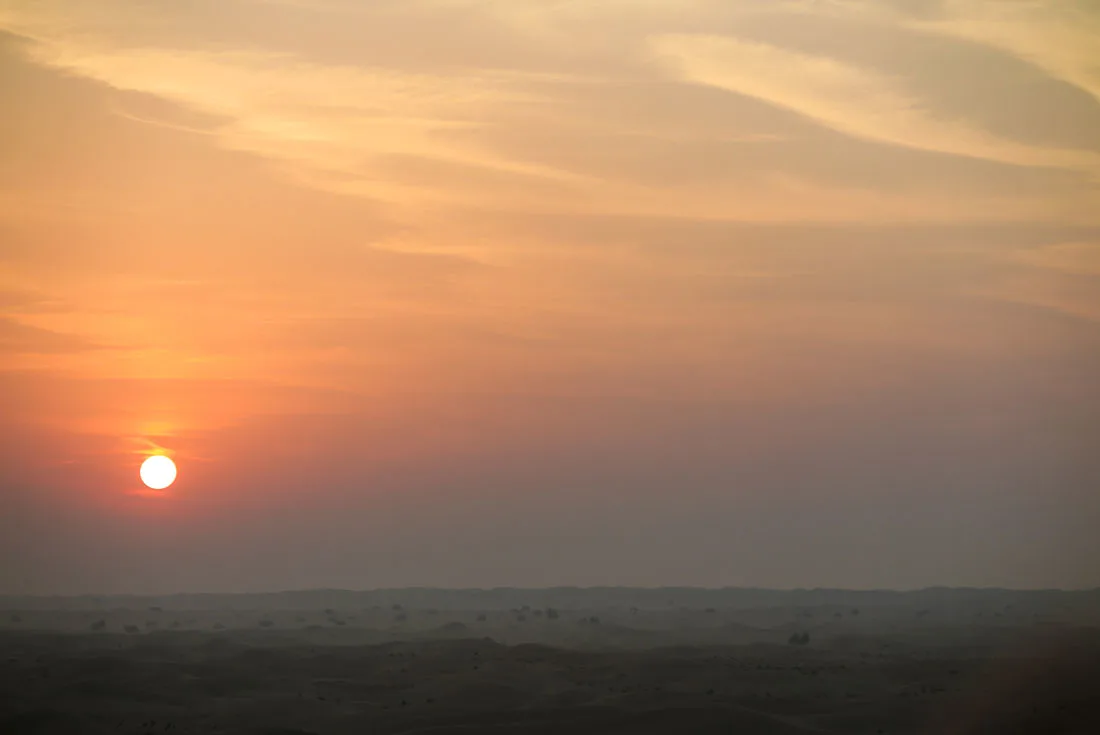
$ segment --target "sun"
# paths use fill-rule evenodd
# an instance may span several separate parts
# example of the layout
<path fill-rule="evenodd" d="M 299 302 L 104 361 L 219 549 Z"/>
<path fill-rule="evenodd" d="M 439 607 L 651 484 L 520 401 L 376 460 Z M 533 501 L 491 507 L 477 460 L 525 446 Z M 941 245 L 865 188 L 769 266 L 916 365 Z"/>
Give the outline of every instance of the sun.
<path fill-rule="evenodd" d="M 143 483 L 151 489 L 158 490 L 166 489 L 175 481 L 177 474 L 177 469 L 174 463 L 169 457 L 161 455 L 155 455 L 147 458 L 142 464 L 140 470 L 140 476 Z"/>

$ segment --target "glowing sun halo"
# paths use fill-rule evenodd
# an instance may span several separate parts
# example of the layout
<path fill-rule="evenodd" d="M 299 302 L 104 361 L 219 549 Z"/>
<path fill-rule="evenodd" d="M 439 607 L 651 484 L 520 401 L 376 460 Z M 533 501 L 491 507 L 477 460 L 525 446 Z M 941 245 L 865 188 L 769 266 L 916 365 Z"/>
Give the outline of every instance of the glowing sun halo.
<path fill-rule="evenodd" d="M 140 470 L 140 476 L 143 483 L 151 489 L 162 490 L 168 487 L 175 481 L 177 474 L 176 466 L 170 458 L 162 455 L 155 455 L 147 458 L 142 464 Z"/>

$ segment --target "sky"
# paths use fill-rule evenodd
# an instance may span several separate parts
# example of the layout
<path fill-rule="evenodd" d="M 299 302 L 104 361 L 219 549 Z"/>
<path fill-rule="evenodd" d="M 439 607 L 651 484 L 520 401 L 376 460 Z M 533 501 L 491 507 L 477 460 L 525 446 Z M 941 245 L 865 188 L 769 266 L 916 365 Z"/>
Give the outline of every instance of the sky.
<path fill-rule="evenodd" d="M 316 587 L 623 585 L 902 588 L 930 586 L 1096 587 L 1100 582 L 1100 13 L 1088 0 L 0 0 L 0 592 L 20 594 L 270 590 Z M 137 467 L 158 452 L 176 461 L 180 478 L 164 492 L 143 489 Z"/>

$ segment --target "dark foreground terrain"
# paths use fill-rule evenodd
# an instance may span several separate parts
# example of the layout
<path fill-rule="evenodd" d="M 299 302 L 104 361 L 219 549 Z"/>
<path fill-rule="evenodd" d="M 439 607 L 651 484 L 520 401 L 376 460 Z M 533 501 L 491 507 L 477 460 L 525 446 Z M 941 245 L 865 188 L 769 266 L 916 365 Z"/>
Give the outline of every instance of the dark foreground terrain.
<path fill-rule="evenodd" d="M 276 595 L 143 598 L 0 599 L 0 733 L 499 733 L 1100 733 L 1100 630 L 1096 629 L 1097 593 L 932 590 L 916 593 L 784 592 L 733 590 L 531 590 L 446 591 L 410 590 L 363 593 L 315 592 Z"/>

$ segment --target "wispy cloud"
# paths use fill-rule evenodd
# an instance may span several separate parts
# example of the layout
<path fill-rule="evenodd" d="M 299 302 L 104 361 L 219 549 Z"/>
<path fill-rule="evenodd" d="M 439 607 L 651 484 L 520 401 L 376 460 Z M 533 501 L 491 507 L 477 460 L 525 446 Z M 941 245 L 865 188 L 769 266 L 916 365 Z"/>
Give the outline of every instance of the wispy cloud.
<path fill-rule="evenodd" d="M 1012 259 L 1016 262 L 1077 275 L 1100 276 L 1100 242 L 1071 242 L 1051 245 L 1043 247 L 1016 251 L 1012 254 Z"/>
<path fill-rule="evenodd" d="M 1063 280 L 1019 276 L 973 290 L 975 295 L 1003 302 L 1031 308 L 1050 315 L 1073 319 L 1078 325 L 1090 328 L 1093 336 L 1100 325 L 1100 302 L 1095 289 L 1068 288 Z M 1091 344 L 1091 339 L 1081 339 L 1083 344 Z"/>
<path fill-rule="evenodd" d="M 1078 87 L 1100 102 L 1100 5 L 1092 0 L 1054 0 L 1047 2 L 1028 1 L 944 0 L 939 7 L 939 12 L 929 16 L 905 19 L 903 23 L 909 27 L 956 37 L 1002 50 L 1036 66 L 1055 78 Z"/>
<path fill-rule="evenodd" d="M 380 69 L 320 65 L 281 54 L 244 51 L 219 52 L 160 49 L 117 49 L 106 51 L 69 44 L 41 44 L 33 50 L 35 60 L 126 90 L 150 94 L 225 120 L 215 131 L 224 146 L 301 167 L 315 177 L 332 176 L 334 182 L 354 181 L 360 190 L 386 200 L 411 193 L 404 186 L 370 177 L 371 162 L 379 155 L 412 155 L 521 176 L 567 181 L 578 177 L 562 171 L 506 159 L 448 138 L 446 132 L 489 125 L 495 109 L 533 103 L 537 98 L 521 88 L 522 75 L 492 73 L 456 78 Z"/>
<path fill-rule="evenodd" d="M 10 358 L 13 355 L 32 355 L 74 353 L 102 349 L 103 346 L 81 336 L 61 333 L 36 327 L 13 319 L 0 317 L 0 353 Z"/>
<path fill-rule="evenodd" d="M 287 178 L 315 189 L 383 201 L 398 220 L 421 222 L 435 208 L 671 215 L 685 217 L 782 220 L 1074 218 L 1094 221 L 1095 193 L 1068 181 L 1068 175 L 1100 170 L 1100 153 L 1031 145 L 992 133 L 911 89 L 896 76 L 863 60 L 829 58 L 798 48 L 797 38 L 763 43 L 738 36 L 761 18 L 844 16 L 875 21 L 877 32 L 914 34 L 914 23 L 942 21 L 947 15 L 912 16 L 886 4 L 690 0 L 532 2 L 525 0 L 389 0 L 366 4 L 345 0 L 229 0 L 183 6 L 125 0 L 88 4 L 48 1 L 0 8 L 0 26 L 29 40 L 27 51 L 38 64 L 162 103 L 151 115 L 116 95 L 104 104 L 124 119 L 188 135 L 201 133 L 219 148 L 251 154 L 274 165 Z M 886 176 L 879 150 L 842 158 L 830 155 L 825 137 L 808 144 L 799 139 L 822 134 L 819 126 L 848 135 L 852 141 L 953 156 L 941 163 L 945 178 L 978 182 L 965 195 L 922 184 L 918 193 L 902 162 Z M 1021 189 L 982 190 L 995 174 L 973 168 L 978 160 L 1068 173 L 1046 197 Z M 425 51 L 414 53 L 386 38 L 386 28 L 402 36 L 420 32 Z M 355 26 L 374 40 L 365 42 L 345 29 Z M 710 88 L 738 92 L 722 101 Z M 301 23 L 303 34 L 286 34 L 290 23 Z M 247 27 L 228 21 L 250 13 Z"/>
<path fill-rule="evenodd" d="M 686 80 L 754 97 L 809 118 L 832 129 L 863 140 L 1023 166 L 1079 168 L 1100 172 L 1100 157 L 1092 152 L 1038 148 L 998 137 L 962 121 L 944 119 L 934 114 L 925 101 L 905 92 L 900 83 L 886 75 L 827 57 L 810 55 L 762 43 L 744 41 L 730 37 L 674 34 L 654 39 L 656 55 Z"/>

